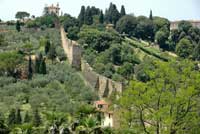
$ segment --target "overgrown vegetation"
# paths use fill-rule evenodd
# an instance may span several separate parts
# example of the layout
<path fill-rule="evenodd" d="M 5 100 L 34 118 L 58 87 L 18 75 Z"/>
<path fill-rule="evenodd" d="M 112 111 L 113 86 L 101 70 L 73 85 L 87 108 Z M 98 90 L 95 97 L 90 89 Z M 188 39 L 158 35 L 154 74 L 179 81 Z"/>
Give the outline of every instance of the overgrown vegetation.
<path fill-rule="evenodd" d="M 182 133 L 199 133 L 199 93 L 200 75 L 199 71 L 200 49 L 200 29 L 193 27 L 188 21 L 181 21 L 177 29 L 170 30 L 170 21 L 165 18 L 154 16 L 151 9 L 149 17 L 141 16 L 137 17 L 131 14 L 127 14 L 124 6 L 122 4 L 120 12 L 115 4 L 111 3 L 105 13 L 100 9 L 93 6 L 82 6 L 80 13 L 77 18 L 67 14 L 60 16 L 52 13 L 50 14 L 44 10 L 43 16 L 31 19 L 26 22 L 23 20 L 31 15 L 26 12 L 18 12 L 15 17 L 19 19 L 16 24 L 13 21 L 7 22 L 8 26 L 1 25 L 3 31 L 0 35 L 0 133 L 5 134 L 9 133 L 14 134 L 24 133 L 29 134 L 37 134 L 56 133 L 69 134 L 73 132 L 78 134 L 101 133 L 132 134 L 145 133 L 149 134 L 154 133 L 158 134 L 163 133 L 177 134 Z M 115 94 L 107 99 L 113 103 L 111 110 L 114 112 L 114 120 L 117 125 L 115 130 L 110 128 L 102 127 L 101 117 L 99 117 L 99 112 L 90 104 L 99 98 L 96 93 L 88 87 L 80 73 L 71 68 L 66 60 L 66 56 L 61 46 L 59 30 L 60 25 L 64 27 L 68 38 L 77 41 L 83 49 L 83 57 L 92 67 L 96 72 L 114 80 L 122 82 L 127 86 L 123 93 L 118 95 L 117 100 Z"/>
<path fill-rule="evenodd" d="M 2 34 L 1 49 L 3 51 L 0 55 L 0 100 L 1 126 L 0 133 L 40 133 L 50 132 L 49 128 L 55 124 L 61 128 L 65 127 L 62 125 L 70 124 L 77 120 L 80 113 L 78 112 L 79 108 L 97 99 L 97 95 L 89 87 L 85 86 L 84 81 L 80 78 L 79 74 L 75 72 L 75 70 L 71 68 L 65 60 L 66 58 L 60 43 L 60 36 L 57 29 L 47 29 L 47 30 L 38 32 L 34 31 L 15 33 L 17 32 L 10 32 Z"/>
<path fill-rule="evenodd" d="M 195 65 L 189 61 L 186 60 L 182 61 L 176 61 L 167 63 L 154 61 L 153 62 L 150 68 L 146 68 L 145 71 L 149 78 L 146 82 L 140 82 L 135 80 L 131 81 L 128 89 L 123 93 L 121 97 L 116 103 L 120 107 L 116 112 L 118 115 L 120 123 L 120 129 L 126 129 L 133 130 L 132 133 L 157 133 L 155 134 L 164 133 L 199 133 L 199 109 L 198 111 L 199 103 L 199 87 L 198 87 L 200 75 L 199 71 L 195 69 Z"/>

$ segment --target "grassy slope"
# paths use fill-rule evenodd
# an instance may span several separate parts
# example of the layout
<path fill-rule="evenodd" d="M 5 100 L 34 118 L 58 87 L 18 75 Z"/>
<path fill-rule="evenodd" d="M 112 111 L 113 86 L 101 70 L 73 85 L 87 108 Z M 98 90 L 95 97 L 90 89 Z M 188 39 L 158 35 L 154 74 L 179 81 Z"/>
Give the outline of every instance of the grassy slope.
<path fill-rule="evenodd" d="M 130 47 L 131 45 L 138 56 L 138 58 L 142 60 L 146 57 L 148 57 L 161 60 L 164 61 L 168 61 L 174 59 L 175 57 L 170 55 L 166 52 L 163 52 L 156 47 L 150 46 L 145 43 L 141 41 L 136 40 L 134 39 L 126 38 L 125 41 L 130 44 Z"/>

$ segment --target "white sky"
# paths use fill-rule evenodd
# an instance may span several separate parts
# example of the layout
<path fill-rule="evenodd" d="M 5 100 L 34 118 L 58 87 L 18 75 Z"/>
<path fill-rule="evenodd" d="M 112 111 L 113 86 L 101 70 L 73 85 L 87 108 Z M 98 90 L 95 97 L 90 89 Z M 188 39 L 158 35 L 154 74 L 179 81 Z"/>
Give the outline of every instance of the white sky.
<path fill-rule="evenodd" d="M 200 21 L 200 0 L 0 0 L 0 19 L 5 20 L 9 20 L 14 19 L 15 15 L 17 11 L 26 11 L 30 13 L 32 15 L 40 16 L 42 13 L 45 4 L 49 5 L 53 3 L 55 4 L 59 2 L 61 9 L 64 13 L 68 13 L 72 15 L 73 16 L 78 16 L 80 9 L 81 5 L 86 5 L 95 6 L 104 10 L 109 7 L 109 3 L 112 2 L 117 5 L 119 11 L 120 9 L 122 4 L 124 5 L 127 13 L 134 13 L 136 16 L 141 15 L 149 16 L 149 12 L 151 8 L 154 16 L 160 16 L 168 18 L 170 20 L 195 19 L 199 19 Z"/>

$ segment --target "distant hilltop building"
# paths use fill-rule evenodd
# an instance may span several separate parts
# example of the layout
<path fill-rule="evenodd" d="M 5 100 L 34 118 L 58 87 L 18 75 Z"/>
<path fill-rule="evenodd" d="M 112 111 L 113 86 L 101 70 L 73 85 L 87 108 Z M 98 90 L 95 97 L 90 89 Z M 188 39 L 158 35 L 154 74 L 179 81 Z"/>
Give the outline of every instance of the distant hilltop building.
<path fill-rule="evenodd" d="M 57 14 L 55 15 L 59 16 L 59 10 L 60 12 L 59 3 L 58 3 L 54 6 L 53 4 L 49 6 L 47 5 L 45 5 L 44 12 L 44 14 Z"/>
<path fill-rule="evenodd" d="M 200 29 L 200 20 L 188 20 L 188 23 L 189 21 L 192 25 L 192 26 L 196 27 Z M 172 21 L 170 24 L 170 29 L 173 30 L 174 29 L 178 29 L 178 24 L 182 21 Z"/>

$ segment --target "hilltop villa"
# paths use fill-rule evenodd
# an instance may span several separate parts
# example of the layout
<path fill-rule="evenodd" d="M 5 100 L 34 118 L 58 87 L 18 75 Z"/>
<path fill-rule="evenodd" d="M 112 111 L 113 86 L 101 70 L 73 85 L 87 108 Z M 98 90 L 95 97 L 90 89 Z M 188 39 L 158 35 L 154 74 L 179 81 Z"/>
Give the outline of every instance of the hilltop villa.
<path fill-rule="evenodd" d="M 56 3 L 58 4 L 54 6 L 53 4 L 49 6 L 47 5 L 45 5 L 45 14 L 52 14 L 53 13 L 57 15 L 58 17 L 59 15 L 59 10 L 60 12 L 59 3 Z"/>
<path fill-rule="evenodd" d="M 196 27 L 200 29 L 200 20 L 188 20 L 188 23 L 189 21 L 192 25 L 192 26 Z M 174 29 L 178 29 L 178 24 L 182 21 L 172 21 L 170 25 L 170 29 L 173 30 Z"/>

